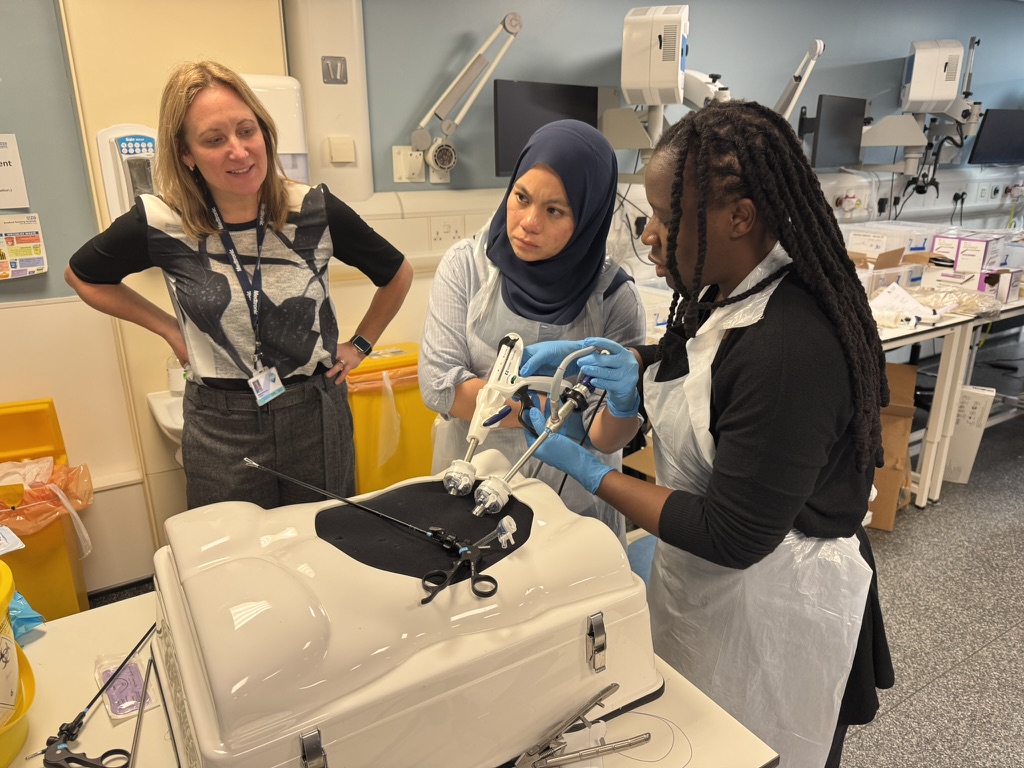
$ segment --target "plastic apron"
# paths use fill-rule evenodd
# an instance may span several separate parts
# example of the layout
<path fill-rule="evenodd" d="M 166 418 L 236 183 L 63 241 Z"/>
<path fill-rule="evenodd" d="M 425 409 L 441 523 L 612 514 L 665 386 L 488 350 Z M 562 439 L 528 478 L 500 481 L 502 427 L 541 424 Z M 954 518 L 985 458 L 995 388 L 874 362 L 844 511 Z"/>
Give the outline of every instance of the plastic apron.
<path fill-rule="evenodd" d="M 791 530 L 777 549 L 757 564 L 743 570 L 725 568 L 658 540 L 653 562 L 648 596 L 655 652 L 778 753 L 783 767 L 822 768 L 828 756 L 863 617 L 872 572 L 860 555 L 857 539 L 814 539 Z M 644 394 L 654 433 L 656 475 L 659 485 L 700 494 L 706 491 L 716 450 L 710 427 L 711 364 L 726 331 L 758 322 L 778 281 L 758 294 L 736 304 L 716 309 L 687 345 L 689 372 L 680 388 L 679 381 L 655 382 L 659 362 L 645 373 Z M 736 290 L 742 292 L 790 260 L 778 246 Z"/>
<path fill-rule="evenodd" d="M 585 338 L 604 334 L 603 294 L 618 268 L 617 264 L 606 266 L 596 288 L 579 316 L 567 325 L 554 325 L 519 317 L 508 308 L 501 296 L 500 273 L 485 255 L 485 238 L 479 237 L 474 248 L 477 269 L 487 276 L 484 285 L 469 303 L 466 330 L 470 355 L 469 367 L 477 376 L 486 379 L 496 358 L 498 342 L 508 333 L 515 332 L 521 336 L 525 346 L 542 341 Z M 530 459 L 521 470 L 521 474 L 539 479 L 557 491 L 562 486 L 561 497 L 567 508 L 579 514 L 596 518 L 609 526 L 625 546 L 625 519 L 617 510 L 589 493 L 571 477 L 535 459 Z M 460 418 L 437 419 L 435 425 L 432 473 L 445 471 L 453 460 L 464 458 L 467 448 L 468 422 Z M 522 429 L 492 429 L 478 451 L 497 448 L 514 465 L 529 447 Z M 621 470 L 621 453 L 606 454 L 589 447 L 589 452 L 614 469 Z M 583 415 L 586 424 L 592 416 L 592 407 Z"/>

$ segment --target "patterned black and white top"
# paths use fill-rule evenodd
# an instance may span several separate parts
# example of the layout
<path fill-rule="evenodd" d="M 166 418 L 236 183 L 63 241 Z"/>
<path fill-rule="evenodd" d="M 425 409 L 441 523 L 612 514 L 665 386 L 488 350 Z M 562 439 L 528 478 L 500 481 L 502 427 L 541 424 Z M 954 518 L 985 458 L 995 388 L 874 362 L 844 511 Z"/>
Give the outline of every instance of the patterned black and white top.
<path fill-rule="evenodd" d="M 165 276 L 173 307 L 184 335 L 195 380 L 213 386 L 239 388 L 252 374 L 255 343 L 249 308 L 218 235 L 198 240 L 185 236 L 178 213 L 156 196 L 144 195 L 137 198 L 135 206 L 77 251 L 68 263 L 80 280 L 96 284 L 118 284 L 128 275 L 158 266 Z M 282 378 L 312 374 L 318 366 L 331 367 L 338 342 L 338 323 L 329 294 L 328 265 L 332 257 L 360 270 L 379 288 L 392 280 L 403 260 L 403 255 L 322 185 L 315 188 L 288 182 L 290 211 L 283 231 L 266 230 L 261 263 L 263 295 L 259 304 L 259 331 L 265 366 L 276 366 Z M 256 220 L 227 226 L 243 267 L 251 274 L 256 262 Z"/>

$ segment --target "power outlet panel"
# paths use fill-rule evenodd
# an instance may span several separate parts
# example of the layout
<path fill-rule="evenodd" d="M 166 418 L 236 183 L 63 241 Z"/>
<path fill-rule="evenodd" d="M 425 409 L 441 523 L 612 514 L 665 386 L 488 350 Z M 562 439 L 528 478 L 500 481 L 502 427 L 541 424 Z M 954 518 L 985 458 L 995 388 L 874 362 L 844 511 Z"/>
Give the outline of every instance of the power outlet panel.
<path fill-rule="evenodd" d="M 940 222 L 948 223 L 955 214 L 954 224 L 986 228 L 1007 226 L 1007 217 L 1013 208 L 1013 201 L 1007 190 L 1022 182 L 1024 168 L 982 168 L 969 167 L 940 170 L 936 176 L 939 185 L 938 194 L 932 185 L 924 194 L 915 194 L 912 188 L 904 189 L 908 177 L 883 173 L 832 173 L 818 175 L 822 189 L 838 221 L 844 223 L 898 219 L 904 221 Z M 963 203 L 953 201 L 954 194 L 966 194 Z M 878 201 L 886 200 L 883 213 L 878 212 Z"/>
<path fill-rule="evenodd" d="M 429 217 L 430 237 L 430 246 L 432 251 L 444 251 L 453 244 L 465 238 L 465 217 L 460 215 L 452 215 L 450 216 L 433 216 Z"/>

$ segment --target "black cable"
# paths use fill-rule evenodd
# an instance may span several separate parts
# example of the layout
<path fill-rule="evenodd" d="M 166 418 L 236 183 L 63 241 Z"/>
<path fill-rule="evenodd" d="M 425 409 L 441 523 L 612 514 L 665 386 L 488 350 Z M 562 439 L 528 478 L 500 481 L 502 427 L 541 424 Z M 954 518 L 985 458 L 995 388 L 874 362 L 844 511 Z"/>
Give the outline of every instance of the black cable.
<path fill-rule="evenodd" d="M 901 202 L 899 209 L 896 214 L 893 218 L 894 221 L 899 219 L 900 214 L 901 215 L 902 211 L 910 197 L 910 195 L 905 194 Z"/>
<path fill-rule="evenodd" d="M 590 430 L 593 424 L 597 414 L 606 396 L 607 392 L 603 390 L 594 409 L 592 417 L 586 427 L 582 436 L 579 441 L 579 445 L 582 447 L 589 435 Z M 561 496 L 566 481 L 568 477 L 568 473 L 563 473 L 563 477 L 559 486 L 557 493 Z"/>

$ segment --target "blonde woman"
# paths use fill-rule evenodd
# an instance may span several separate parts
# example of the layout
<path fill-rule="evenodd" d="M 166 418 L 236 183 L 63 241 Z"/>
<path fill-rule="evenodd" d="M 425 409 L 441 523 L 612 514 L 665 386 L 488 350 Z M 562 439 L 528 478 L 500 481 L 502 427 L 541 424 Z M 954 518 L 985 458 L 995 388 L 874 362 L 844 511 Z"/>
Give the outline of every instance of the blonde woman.
<path fill-rule="evenodd" d="M 398 311 L 411 284 L 412 268 L 400 253 L 322 185 L 314 188 L 286 179 L 277 158 L 277 127 L 264 107 L 240 75 L 212 60 L 183 63 L 173 70 L 165 86 L 160 106 L 155 179 L 161 195 L 141 195 L 132 209 L 83 246 L 70 260 L 64 277 L 86 303 L 100 311 L 137 324 L 161 336 L 191 372 L 185 392 L 182 450 L 189 508 L 224 500 L 248 500 L 267 508 L 316 499 L 315 493 L 269 475 L 245 470 L 243 456 L 336 494 L 354 494 L 354 447 L 345 376 L 361 362 Z M 328 290 L 328 264 L 333 257 L 361 270 L 377 288 L 350 341 L 338 339 L 338 323 Z M 170 315 L 121 282 L 128 275 L 152 267 L 163 270 L 175 315 Z"/>

